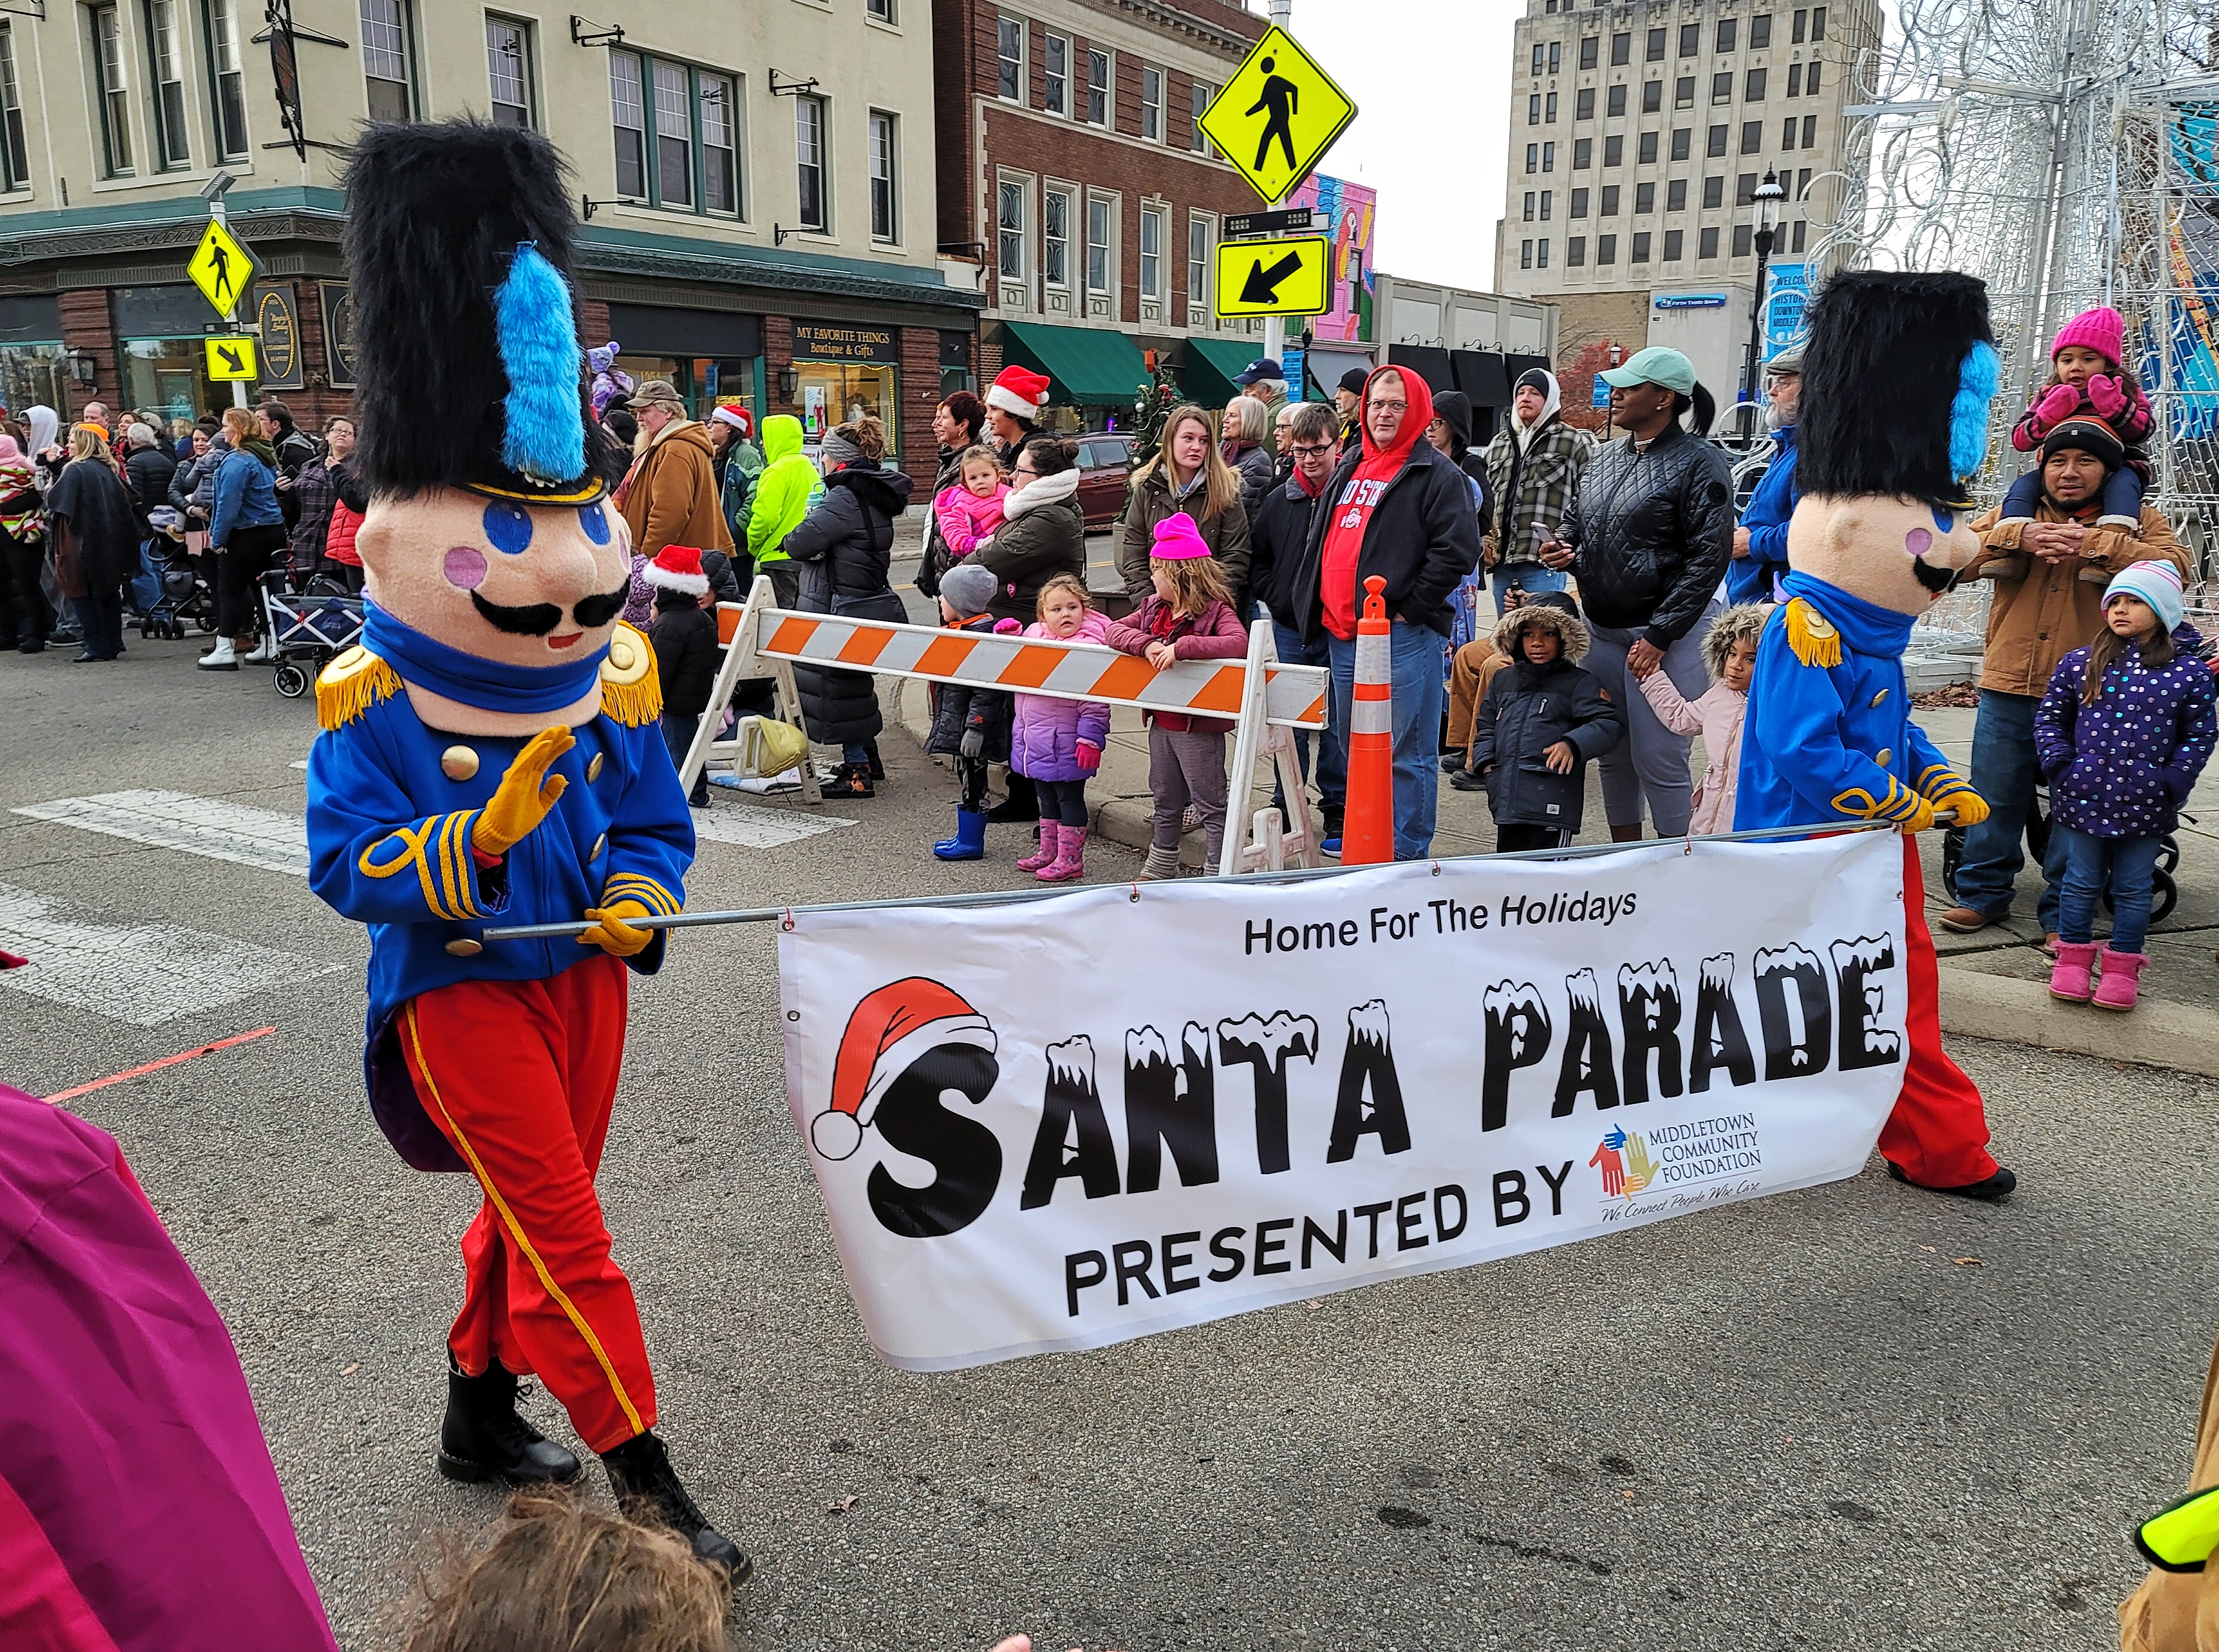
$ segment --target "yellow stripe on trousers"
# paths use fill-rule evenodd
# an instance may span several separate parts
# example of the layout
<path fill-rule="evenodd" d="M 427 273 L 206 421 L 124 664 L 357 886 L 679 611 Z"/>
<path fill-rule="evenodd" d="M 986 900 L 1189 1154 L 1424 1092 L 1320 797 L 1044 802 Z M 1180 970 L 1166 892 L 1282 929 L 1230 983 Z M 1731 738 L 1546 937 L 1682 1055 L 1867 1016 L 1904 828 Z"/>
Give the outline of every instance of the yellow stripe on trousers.
<path fill-rule="evenodd" d="M 517 1245 L 525 1253 L 547 1293 L 557 1302 L 599 1362 L 625 1414 L 637 1433 L 647 1429 L 599 1338 L 568 1295 L 558 1286 L 505 1200 L 494 1185 L 487 1170 L 444 1102 L 421 1048 L 415 1005 L 412 1000 L 404 1010 L 416 1065 L 446 1126 Z"/>

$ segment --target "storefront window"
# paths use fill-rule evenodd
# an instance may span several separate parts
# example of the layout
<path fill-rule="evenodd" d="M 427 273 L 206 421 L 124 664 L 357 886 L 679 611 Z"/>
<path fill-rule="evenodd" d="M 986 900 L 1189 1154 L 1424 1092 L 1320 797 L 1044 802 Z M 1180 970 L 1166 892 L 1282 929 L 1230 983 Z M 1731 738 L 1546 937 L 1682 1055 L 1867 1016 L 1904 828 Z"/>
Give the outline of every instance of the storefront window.
<path fill-rule="evenodd" d="M 889 454 L 898 451 L 899 436 L 897 423 L 898 355 L 893 328 L 864 324 L 794 322 L 793 364 L 799 381 L 794 401 L 808 440 L 814 442 L 836 425 L 867 414 L 878 418 L 885 425 Z"/>
<path fill-rule="evenodd" d="M 124 362 L 127 404 L 132 407 L 158 410 L 166 418 L 192 419 L 233 404 L 232 384 L 205 378 L 205 351 L 201 337 L 122 340 L 121 346 Z M 247 385 L 249 403 L 255 400 L 253 384 Z"/>
<path fill-rule="evenodd" d="M 618 356 L 616 365 L 640 385 L 658 378 L 671 383 L 685 403 L 690 418 L 701 420 L 718 403 L 742 406 L 756 413 L 755 389 L 758 363 L 757 358 L 681 357 L 625 353 Z"/>
<path fill-rule="evenodd" d="M 25 408 L 42 404 L 63 413 L 70 409 L 65 389 L 67 377 L 65 345 L 58 342 L 12 342 L 0 345 L 0 401 L 19 419 Z"/>

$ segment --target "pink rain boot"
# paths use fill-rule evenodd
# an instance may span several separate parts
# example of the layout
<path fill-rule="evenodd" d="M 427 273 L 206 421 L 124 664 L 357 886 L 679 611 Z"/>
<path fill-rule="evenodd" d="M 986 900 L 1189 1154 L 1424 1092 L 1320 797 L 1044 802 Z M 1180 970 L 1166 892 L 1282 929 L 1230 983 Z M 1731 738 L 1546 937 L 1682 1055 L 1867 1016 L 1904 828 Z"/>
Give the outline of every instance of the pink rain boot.
<path fill-rule="evenodd" d="M 1083 854 L 1088 829 L 1065 827 L 1060 828 L 1060 848 L 1056 860 L 1036 873 L 1039 880 L 1050 883 L 1080 880 L 1085 873 Z"/>
<path fill-rule="evenodd" d="M 1042 820 L 1039 826 L 1039 845 L 1034 853 L 1019 860 L 1016 866 L 1020 872 L 1039 873 L 1058 858 L 1060 827 L 1057 823 Z"/>
<path fill-rule="evenodd" d="M 2092 992 L 2092 971 L 2098 950 L 2094 943 L 2077 944 L 2060 941 L 2049 983 L 2049 992 L 2053 998 L 2070 1003 L 2085 1003 L 2089 1002 Z"/>
<path fill-rule="evenodd" d="M 2118 953 L 2106 947 L 2101 952 L 2101 975 L 2092 1001 L 2095 1007 L 2123 1012 L 2133 1010 L 2138 1000 L 2138 975 L 2148 961 L 2147 954 Z"/>

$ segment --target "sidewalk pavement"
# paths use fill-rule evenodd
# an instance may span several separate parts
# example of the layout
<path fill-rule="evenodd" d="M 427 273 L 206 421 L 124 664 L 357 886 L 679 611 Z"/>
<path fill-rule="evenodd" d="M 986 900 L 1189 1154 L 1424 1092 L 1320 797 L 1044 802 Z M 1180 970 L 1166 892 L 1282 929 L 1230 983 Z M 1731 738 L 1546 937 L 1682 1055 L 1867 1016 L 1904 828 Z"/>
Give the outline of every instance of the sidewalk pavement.
<path fill-rule="evenodd" d="M 2219 775 L 2208 772 L 2192 796 L 2180 832 L 2179 898 L 2176 910 L 2151 933 L 2141 1008 L 2124 1015 L 2054 1002 L 2047 994 L 2048 967 L 2033 914 L 2040 887 L 2038 866 L 2026 868 L 2010 921 L 1970 935 L 1955 935 L 1933 921 L 1953 904 L 1942 885 L 1942 833 L 1921 836 L 1929 922 L 1942 960 L 1942 1022 L 1950 1034 L 2004 1040 L 2219 1078 L 2219 969 L 2211 949 L 2219 941 Z M 1145 730 L 1138 712 L 1121 706 L 1113 712 L 1110 745 L 1089 793 L 1096 835 L 1138 849 L 1148 845 L 1153 824 Z M 1482 792 L 1456 791 L 1444 775 L 1437 812 L 1436 852 L 1445 856 L 1491 854 L 1495 832 Z M 1921 725 L 1960 768 L 1967 767 L 1974 713 L 1970 708 L 1919 712 Z M 926 685 L 901 682 L 901 720 L 921 744 L 929 723 Z M 1591 765 L 1581 844 L 1607 842 L 1596 776 Z M 1228 811 L 1228 831 L 1270 803 L 1271 772 L 1261 763 L 1246 810 Z M 1199 832 L 1183 840 L 1183 863 L 1190 869 L 1203 868 L 1204 846 Z M 1704 763 L 1700 740 L 1691 755 L 1693 773 L 1700 778 Z"/>

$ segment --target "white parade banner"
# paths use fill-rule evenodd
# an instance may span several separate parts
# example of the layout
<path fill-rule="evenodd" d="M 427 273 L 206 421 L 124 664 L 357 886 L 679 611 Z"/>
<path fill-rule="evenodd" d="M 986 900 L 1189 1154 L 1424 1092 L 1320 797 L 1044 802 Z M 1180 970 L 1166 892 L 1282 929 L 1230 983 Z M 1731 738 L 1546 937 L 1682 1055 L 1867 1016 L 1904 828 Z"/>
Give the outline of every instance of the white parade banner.
<path fill-rule="evenodd" d="M 880 1357 L 897 1368 L 932 1371 L 1111 1343 L 1388 1278 L 1468 1265 L 1852 1175 L 1864 1164 L 1901 1085 L 1905 996 L 1901 846 L 1891 831 L 1794 842 L 1661 844 L 1576 860 L 1411 862 L 1292 883 L 1105 885 L 1037 903 L 988 909 L 927 907 L 795 915 L 780 939 L 788 1099 L 810 1152 L 850 1289 Z"/>

